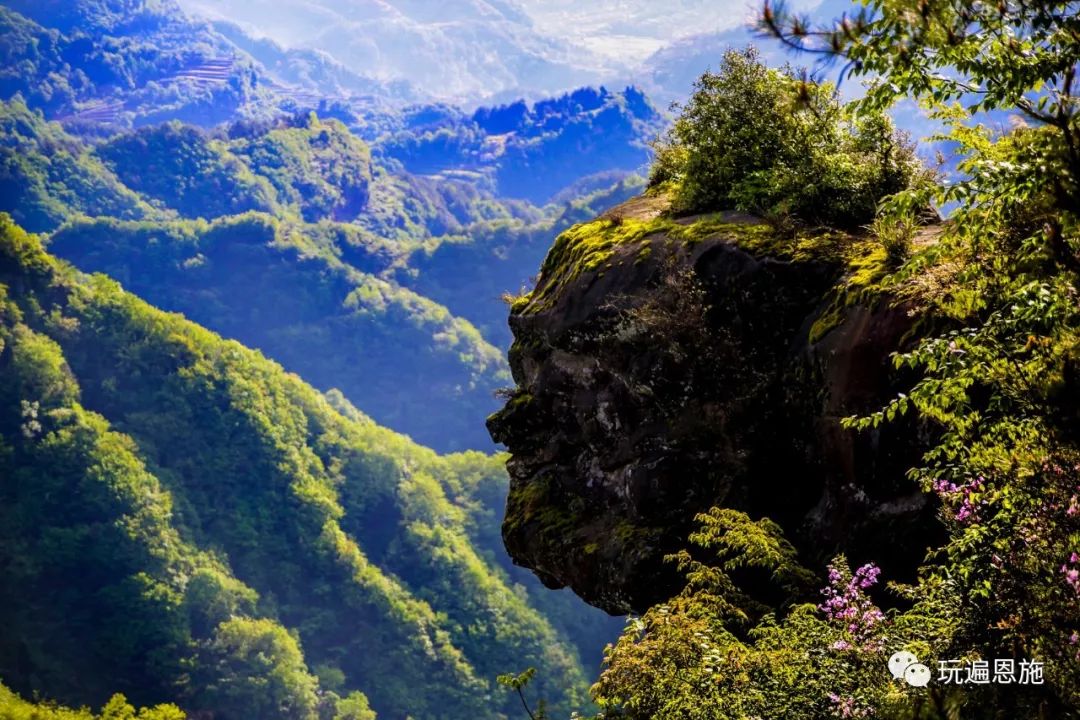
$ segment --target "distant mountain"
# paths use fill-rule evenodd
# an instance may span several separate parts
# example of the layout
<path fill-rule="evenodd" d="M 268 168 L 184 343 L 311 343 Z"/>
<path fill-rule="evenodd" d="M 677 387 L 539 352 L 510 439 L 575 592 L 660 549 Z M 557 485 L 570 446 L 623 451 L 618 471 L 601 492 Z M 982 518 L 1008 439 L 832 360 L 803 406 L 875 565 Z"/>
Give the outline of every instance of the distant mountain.
<path fill-rule="evenodd" d="M 443 99 L 462 100 L 482 99 L 506 90 L 519 94 L 549 93 L 599 81 L 608 71 L 595 56 L 553 35 L 539 33 L 522 7 L 511 0 L 462 0 L 449 3 L 407 0 L 180 0 L 185 9 L 208 18 L 233 21 L 254 35 L 269 37 L 288 47 L 322 50 L 352 71 L 385 82 L 406 81 L 421 91 Z"/>
<path fill-rule="evenodd" d="M 441 306 L 381 276 L 430 235 L 457 232 L 482 219 L 537 220 L 539 211 L 519 216 L 465 185 L 394 175 L 373 164 L 368 146 L 337 122 L 307 118 L 257 129 L 233 128 L 232 138 L 214 138 L 191 126 L 169 124 L 118 135 L 97 146 L 87 146 L 17 103 L 0 107 L 0 157 L 0 187 L 8 188 L 0 207 L 36 230 L 52 230 L 68 222 L 52 239 L 54 250 L 88 270 L 108 272 L 148 299 L 262 349 L 324 389 L 337 386 L 375 418 L 440 449 L 491 448 L 481 421 L 497 405 L 493 393 L 508 380 L 503 356 L 468 323 Z"/>
<path fill-rule="evenodd" d="M 272 42 L 249 37 L 235 25 L 192 19 L 172 0 L 157 2 L 146 0 L 0 0 L 0 60 L 0 100 L 10 100 L 17 94 L 31 106 L 69 124 L 133 126 L 177 119 L 207 127 L 240 119 L 272 118 L 281 114 L 347 100 L 364 109 L 422 100 L 426 97 L 403 81 L 384 83 L 346 68 L 322 52 L 285 49 Z"/>
<path fill-rule="evenodd" d="M 249 59 L 204 23 L 192 23 L 174 3 L 143 0 L 4 0 L 0 5 L 0 35 L 4 38 L 0 76 L 0 99 L 12 99 L 17 93 L 33 107 L 43 110 L 50 118 L 92 123 L 141 124 L 174 118 L 207 126 L 246 116 L 262 115 L 274 104 L 265 74 Z"/>
<path fill-rule="evenodd" d="M 398 160 L 411 172 L 426 174 L 467 171 L 488 174 L 493 192 L 498 196 L 525 199 L 541 205 L 590 174 L 644 172 L 651 158 L 648 143 L 663 131 L 668 120 L 638 88 L 629 87 L 619 93 L 588 87 L 531 103 L 522 100 L 495 107 L 482 107 L 470 114 L 451 107 L 421 107 L 406 112 L 402 129 L 378 142 L 377 149 Z"/>
<path fill-rule="evenodd" d="M 504 102 L 508 99 L 560 93 L 586 84 L 643 85 L 649 81 L 649 57 L 692 36 L 741 32 L 758 5 L 750 0 L 676 0 L 660 3 L 643 0 L 600 0 L 585 3 L 572 0 L 468 0 L 442 4 L 427 0 L 179 0 L 185 9 L 208 18 L 235 22 L 252 36 L 271 38 L 284 47 L 322 51 L 354 72 L 386 81 L 404 81 L 433 97 L 471 105 Z M 822 0 L 796 0 L 795 9 L 811 10 Z"/>
<path fill-rule="evenodd" d="M 818 70 L 817 57 L 793 52 L 778 42 L 763 38 L 753 25 L 761 8 L 761 1 L 723 3 L 728 9 L 727 22 L 719 23 L 721 27 L 707 28 L 707 23 L 687 24 L 694 31 L 681 34 L 640 60 L 630 77 L 644 88 L 657 102 L 665 104 L 686 99 L 689 95 L 693 84 L 705 70 L 716 69 L 726 50 L 730 48 L 742 48 L 752 44 L 758 49 L 767 64 L 774 67 L 790 64 L 796 67 L 809 66 L 811 70 Z M 851 0 L 801 0 L 787 5 L 794 10 L 801 11 L 815 22 L 828 22 L 846 13 L 851 13 L 860 6 Z M 840 66 L 825 69 L 825 76 L 834 78 Z"/>
<path fill-rule="evenodd" d="M 594 0 L 587 2 L 572 0 L 520 0 L 523 6 L 539 29 L 549 34 L 560 36 L 585 47 L 602 57 L 627 67 L 635 66 L 668 44 L 690 35 L 725 32 L 742 26 L 752 14 L 756 3 L 752 0 L 668 0 L 662 3 L 651 0 Z M 792 5 L 798 8 L 814 6 L 820 0 L 800 0 Z"/>
<path fill-rule="evenodd" d="M 282 86 L 277 89 L 291 98 L 299 108 L 303 103 L 329 98 L 343 98 L 357 95 L 391 104 L 415 103 L 428 99 L 427 95 L 419 91 L 408 80 L 398 79 L 385 82 L 357 73 L 321 50 L 286 48 L 269 38 L 249 35 L 236 24 L 225 21 L 213 22 L 213 28 L 239 49 L 252 57 Z"/>

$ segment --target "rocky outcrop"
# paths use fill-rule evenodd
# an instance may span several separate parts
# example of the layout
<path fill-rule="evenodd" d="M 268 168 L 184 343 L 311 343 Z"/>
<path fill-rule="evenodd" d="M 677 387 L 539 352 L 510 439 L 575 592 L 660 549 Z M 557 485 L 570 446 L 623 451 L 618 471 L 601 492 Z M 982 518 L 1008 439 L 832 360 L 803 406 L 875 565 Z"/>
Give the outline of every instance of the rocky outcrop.
<path fill-rule="evenodd" d="M 517 387 L 504 408 L 488 420 L 493 438 L 509 447 L 511 487 L 502 534 L 510 555 L 552 587 L 568 586 L 589 602 L 613 613 L 640 611 L 671 596 L 682 585 L 666 555 L 684 547 L 696 514 L 719 504 L 778 521 L 812 567 L 843 551 L 854 561 L 875 560 L 896 578 L 911 572 L 934 539 L 925 535 L 934 511 L 903 473 L 919 456 L 918 432 L 911 427 L 856 434 L 840 427 L 842 417 L 878 409 L 898 390 L 888 357 L 911 337 L 917 318 L 909 308 L 873 295 L 873 283 L 884 273 L 885 252 L 871 242 L 829 232 L 784 241 L 755 219 L 731 214 L 679 219 L 664 217 L 662 199 L 641 198 L 559 237 L 544 263 L 536 289 L 514 303 L 510 319 L 515 341 L 509 358 Z"/>

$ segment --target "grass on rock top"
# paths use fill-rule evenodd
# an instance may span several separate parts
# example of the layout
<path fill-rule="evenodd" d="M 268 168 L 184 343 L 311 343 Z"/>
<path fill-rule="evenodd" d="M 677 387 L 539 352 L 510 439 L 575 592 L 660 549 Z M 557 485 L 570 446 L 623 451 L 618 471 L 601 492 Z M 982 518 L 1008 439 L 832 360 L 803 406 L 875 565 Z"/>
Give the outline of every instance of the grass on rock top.
<path fill-rule="evenodd" d="M 730 242 L 752 254 L 792 262 L 833 262 L 845 270 L 845 280 L 837 286 L 837 299 L 842 305 L 869 297 L 888 273 L 888 260 L 883 246 L 874 239 L 826 229 L 805 230 L 789 235 L 781 234 L 759 219 L 742 213 L 723 212 L 680 218 L 664 213 L 650 217 L 624 217 L 617 208 L 604 216 L 568 229 L 557 237 L 542 265 L 539 280 L 533 291 L 514 300 L 511 307 L 514 314 L 536 313 L 550 309 L 561 292 L 584 273 L 595 272 L 599 277 L 616 265 L 626 262 L 641 263 L 650 256 L 653 245 L 661 240 L 668 245 L 679 243 L 690 248 L 708 239 L 719 239 Z M 814 330 L 818 338 L 836 323 L 832 322 Z"/>

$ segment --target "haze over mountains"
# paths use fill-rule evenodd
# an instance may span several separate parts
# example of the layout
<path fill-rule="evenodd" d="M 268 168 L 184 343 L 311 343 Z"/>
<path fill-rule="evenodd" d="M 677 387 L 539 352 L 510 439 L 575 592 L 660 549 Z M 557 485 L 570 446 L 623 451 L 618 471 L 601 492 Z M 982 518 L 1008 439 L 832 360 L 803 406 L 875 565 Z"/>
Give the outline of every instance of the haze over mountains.
<path fill-rule="evenodd" d="M 744 0 L 681 0 L 659 3 L 642 0 L 605 0 L 583 3 L 566 0 L 464 0 L 452 3 L 421 0 L 179 0 L 185 9 L 208 18 L 236 22 L 253 35 L 268 37 L 287 47 L 323 51 L 352 71 L 384 81 L 404 81 L 435 98 L 472 102 L 514 95 L 559 92 L 585 84 L 639 82 L 672 98 L 689 90 L 682 73 L 654 74 L 654 59 L 670 64 L 674 53 L 701 70 L 697 53 L 679 55 L 693 36 L 690 47 L 712 46 L 708 39 L 719 35 L 724 41 L 742 45 L 753 37 L 745 26 L 754 6 Z M 818 6 L 821 0 L 799 0 L 793 7 L 808 11 Z M 670 76 L 681 85 L 652 85 Z"/>

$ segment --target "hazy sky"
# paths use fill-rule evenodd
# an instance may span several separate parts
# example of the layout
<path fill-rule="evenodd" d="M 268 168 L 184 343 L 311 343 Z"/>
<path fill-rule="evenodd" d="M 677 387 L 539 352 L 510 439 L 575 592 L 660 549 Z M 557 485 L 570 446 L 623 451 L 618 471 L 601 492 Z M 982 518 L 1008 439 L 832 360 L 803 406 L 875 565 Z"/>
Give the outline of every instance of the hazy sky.
<path fill-rule="evenodd" d="M 606 57 L 630 63 L 640 62 L 669 43 L 685 36 L 719 32 L 732 29 L 748 21 L 760 7 L 759 0 L 519 0 L 538 28 L 545 33 L 569 38 Z M 800 11 L 812 11 L 822 0 L 797 0 L 789 5 Z"/>

